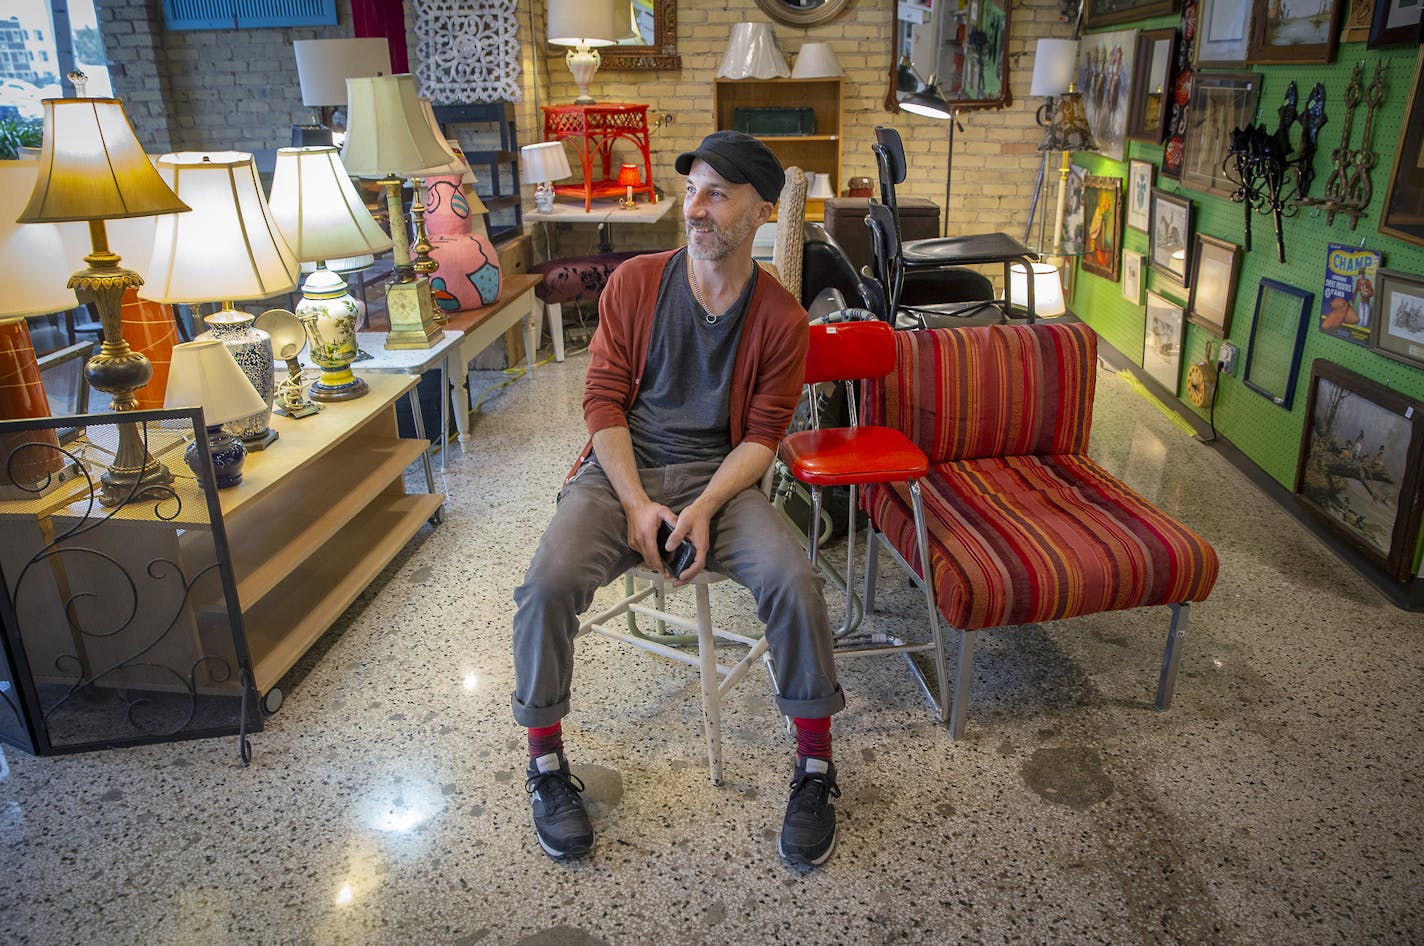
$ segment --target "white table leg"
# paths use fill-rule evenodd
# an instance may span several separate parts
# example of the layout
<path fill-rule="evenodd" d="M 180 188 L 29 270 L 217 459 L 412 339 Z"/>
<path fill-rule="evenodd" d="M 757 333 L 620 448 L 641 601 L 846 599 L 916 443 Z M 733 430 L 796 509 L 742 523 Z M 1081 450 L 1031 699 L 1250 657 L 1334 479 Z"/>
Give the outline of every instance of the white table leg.
<path fill-rule="evenodd" d="M 540 327 L 540 321 L 535 316 L 535 304 L 536 295 L 531 291 L 525 294 L 525 302 L 528 308 L 523 317 L 526 362 L 530 376 L 534 373 L 537 352 Z"/>
<path fill-rule="evenodd" d="M 563 333 L 562 307 L 560 303 L 546 304 L 544 306 L 548 325 L 551 337 L 556 362 L 563 362 L 565 358 L 565 349 Z"/>
<path fill-rule="evenodd" d="M 456 347 L 448 357 L 449 368 L 455 409 L 455 421 L 462 450 L 470 438 L 469 430 L 470 398 L 468 387 L 468 362 L 463 351 L 463 344 Z"/>

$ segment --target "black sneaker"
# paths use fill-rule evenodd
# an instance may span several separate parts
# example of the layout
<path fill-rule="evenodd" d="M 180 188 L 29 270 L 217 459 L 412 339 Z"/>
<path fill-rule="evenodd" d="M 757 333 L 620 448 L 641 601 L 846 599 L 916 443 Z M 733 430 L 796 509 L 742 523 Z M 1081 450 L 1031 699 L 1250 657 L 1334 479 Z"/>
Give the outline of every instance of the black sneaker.
<path fill-rule="evenodd" d="M 567 763 L 561 753 L 549 753 L 531 761 L 527 771 L 526 790 L 530 794 L 534 826 L 541 847 L 551 858 L 560 859 L 582 856 L 593 848 L 594 833 L 580 797 L 585 788 L 581 780 L 571 774 Z"/>
<path fill-rule="evenodd" d="M 822 864 L 830 857 L 836 843 L 836 817 L 831 798 L 839 798 L 841 793 L 836 781 L 834 764 L 824 759 L 810 757 L 798 760 L 778 847 L 779 855 L 791 864 L 816 866 Z"/>

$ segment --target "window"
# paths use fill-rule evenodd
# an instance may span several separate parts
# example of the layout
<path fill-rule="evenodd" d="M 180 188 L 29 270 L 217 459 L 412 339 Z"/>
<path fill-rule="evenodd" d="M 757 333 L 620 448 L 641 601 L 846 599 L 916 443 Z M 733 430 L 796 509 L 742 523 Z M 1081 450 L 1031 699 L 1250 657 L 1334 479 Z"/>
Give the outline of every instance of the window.
<path fill-rule="evenodd" d="M 76 67 L 89 76 L 86 95 L 100 97 L 113 95 L 102 38 L 99 33 L 94 0 L 5 0 L 6 13 L 0 15 L 0 118 L 39 118 L 42 98 L 72 95 L 74 90 L 62 81 L 63 74 Z"/>

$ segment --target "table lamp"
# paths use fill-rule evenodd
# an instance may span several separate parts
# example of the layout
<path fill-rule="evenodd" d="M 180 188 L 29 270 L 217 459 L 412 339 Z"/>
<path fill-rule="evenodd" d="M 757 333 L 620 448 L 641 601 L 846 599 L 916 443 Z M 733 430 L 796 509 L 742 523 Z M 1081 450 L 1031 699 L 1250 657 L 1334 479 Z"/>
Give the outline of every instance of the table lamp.
<path fill-rule="evenodd" d="M 1060 317 L 1067 312 L 1057 266 L 1034 262 L 1032 266 L 1034 285 L 1033 296 L 1035 317 Z M 1027 308 L 1027 291 L 1028 273 L 1022 263 L 1014 263 L 1010 268 L 1010 284 L 1009 303 L 1023 308 Z"/>
<path fill-rule="evenodd" d="M 321 378 L 312 386 L 310 396 L 319 402 L 353 399 L 367 393 L 368 383 L 352 374 L 351 364 L 357 357 L 358 304 L 333 262 L 383 251 L 393 243 L 376 222 L 357 193 L 335 147 L 279 148 L 268 202 L 276 225 L 299 261 L 315 261 L 317 267 L 302 283 L 302 298 L 294 311 L 307 333 L 313 361 L 321 368 Z"/>
<path fill-rule="evenodd" d="M 463 157 L 449 146 L 428 98 L 418 97 L 421 111 L 437 144 L 448 159 L 444 165 L 426 169 L 421 175 L 413 176 L 410 182 L 413 189 L 411 208 L 411 217 L 414 230 L 414 238 L 411 249 L 414 269 L 419 275 L 431 276 L 440 265 L 430 255 L 432 247 L 426 227 L 426 207 L 424 189 L 425 178 L 449 175 L 460 175 L 463 183 L 467 175 L 473 184 L 474 177 Z M 445 316 L 442 308 L 436 307 L 436 321 L 444 323 Z"/>
<path fill-rule="evenodd" d="M 67 310 L 77 305 L 74 292 L 66 286 L 69 272 L 61 240 L 60 226 L 52 224 L 20 224 L 15 221 L 34 185 L 39 165 L 32 161 L 0 161 L 0 284 L 7 288 L 0 296 L 0 421 L 49 416 L 51 412 L 25 316 L 47 314 Z M 0 494 L 11 494 L 15 485 L 25 491 L 10 498 L 25 498 L 31 489 L 45 483 L 65 465 L 54 430 L 0 434 Z"/>
<path fill-rule="evenodd" d="M 203 484 L 199 450 L 206 450 L 210 457 L 218 489 L 231 487 L 241 482 L 247 452 L 242 441 L 224 430 L 222 425 L 240 420 L 264 409 L 266 405 L 225 344 L 216 338 L 206 338 L 174 346 L 164 405 L 168 408 L 202 407 L 206 437 L 191 444 L 185 453 L 184 460 Z"/>
<path fill-rule="evenodd" d="M 329 39 L 295 40 L 293 45 L 303 105 L 314 110 L 314 122 L 304 125 L 293 125 L 292 146 L 333 146 L 333 134 L 330 126 L 334 109 L 347 104 L 346 78 L 391 74 L 391 66 L 388 41 L 383 38 L 343 38 Z"/>
<path fill-rule="evenodd" d="M 204 318 L 212 336 L 225 343 L 266 404 L 251 416 L 229 421 L 229 432 L 243 439 L 249 450 L 262 450 L 278 436 L 269 426 L 274 377 L 270 337 L 253 327 L 253 315 L 236 309 L 237 301 L 265 299 L 294 289 L 300 266 L 277 227 L 260 188 L 252 155 L 244 151 L 167 153 L 158 159 L 159 172 L 177 195 L 194 209 L 190 214 L 165 218 L 157 225 L 148 281 L 139 297 L 166 303 L 220 302 L 220 310 Z"/>
<path fill-rule="evenodd" d="M 619 202 L 620 206 L 629 210 L 637 208 L 634 198 L 634 189 L 640 185 L 641 181 L 638 168 L 635 164 L 622 164 L 617 179 L 617 183 L 625 187 L 625 198 Z"/>
<path fill-rule="evenodd" d="M 19 223 L 86 221 L 89 225 L 92 252 L 85 256 L 86 268 L 70 276 L 68 283 L 80 300 L 94 303 L 104 329 L 101 351 L 88 362 L 86 372 L 92 388 L 113 395 L 111 410 L 121 412 L 136 409 L 134 392 L 147 382 L 153 369 L 145 356 L 130 349 L 121 332 L 120 304 L 126 288 L 144 284 L 139 273 L 120 267 L 120 257 L 109 249 L 105 220 L 119 218 L 176 214 L 189 209 L 162 180 L 140 145 L 119 99 L 69 98 L 43 101 L 43 142 L 35 186 Z M 118 444 L 112 463 L 100 479 L 100 504 L 110 507 L 137 498 L 163 498 L 171 492 L 172 473 L 147 452 L 146 436 L 132 422 L 117 425 Z"/>
<path fill-rule="evenodd" d="M 320 406 L 307 398 L 299 356 L 308 343 L 308 336 L 302 321 L 291 312 L 275 308 L 262 312 L 253 324 L 270 336 L 275 359 L 285 362 L 288 369 L 288 377 L 276 385 L 273 410 L 285 416 L 298 419 L 320 412 Z"/>
<path fill-rule="evenodd" d="M 1035 66 L 1035 94 L 1058 95 L 1058 100 L 1052 109 L 1052 117 L 1038 150 L 1043 152 L 1062 151 L 1062 156 L 1052 243 L 1052 256 L 1061 259 L 1063 221 L 1066 199 L 1066 182 L 1071 164 L 1071 151 L 1096 150 L 1096 144 L 1086 118 L 1081 96 L 1073 83 L 1074 67 L 1068 63 L 1068 49 L 1058 49 L 1062 64 L 1054 69 L 1046 69 L 1043 77 L 1039 77 L 1039 69 Z M 1070 43 L 1076 53 L 1076 43 Z"/>
<path fill-rule="evenodd" d="M 566 53 L 566 63 L 579 89 L 579 95 L 573 102 L 577 105 L 595 104 L 595 99 L 589 95 L 588 86 L 601 63 L 601 56 L 596 47 L 613 45 L 620 31 L 617 22 L 617 0 L 549 0 L 547 9 L 548 41 L 552 45 L 573 47 Z"/>
<path fill-rule="evenodd" d="M 522 146 L 521 151 L 525 180 L 536 184 L 534 196 L 536 210 L 542 213 L 552 213 L 555 197 L 553 182 L 573 176 L 562 142 L 551 141 Z"/>
<path fill-rule="evenodd" d="M 393 242 L 395 274 L 387 286 L 387 308 L 391 325 L 385 346 L 389 349 L 430 348 L 443 335 L 428 278 L 414 269 L 400 191 L 403 177 L 418 176 L 449 164 L 449 155 L 434 135 L 420 108 L 413 75 L 408 74 L 348 79 L 348 133 L 341 157 L 346 170 L 357 177 L 378 179 L 385 191 Z"/>

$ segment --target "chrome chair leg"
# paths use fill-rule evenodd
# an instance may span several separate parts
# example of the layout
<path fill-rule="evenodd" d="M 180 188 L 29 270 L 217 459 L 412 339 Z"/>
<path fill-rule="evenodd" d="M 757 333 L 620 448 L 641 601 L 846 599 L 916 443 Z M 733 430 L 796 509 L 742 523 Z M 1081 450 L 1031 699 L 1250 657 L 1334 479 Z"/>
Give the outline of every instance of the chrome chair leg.
<path fill-rule="evenodd" d="M 950 738 L 956 740 L 962 738 L 965 726 L 971 686 L 973 655 L 976 631 L 967 631 L 961 630 L 957 632 L 959 647 L 952 708 L 950 716 Z"/>
<path fill-rule="evenodd" d="M 1171 604 L 1172 616 L 1166 646 L 1164 652 L 1155 702 L 1155 708 L 1160 711 L 1170 707 L 1173 698 L 1179 661 L 1182 648 L 1188 633 L 1189 615 L 1189 603 Z"/>
<path fill-rule="evenodd" d="M 867 615 L 873 610 L 878 574 L 878 546 L 880 535 L 871 524 L 867 531 L 867 539 L 866 562 L 864 589 L 862 597 L 864 611 Z"/>
<path fill-rule="evenodd" d="M 939 693 L 936 707 L 938 722 L 946 723 L 949 698 L 948 666 L 942 629 L 939 622 L 938 608 L 935 597 L 933 571 L 929 552 L 923 502 L 919 481 L 913 479 L 909 484 L 916 527 L 916 535 L 921 566 L 921 583 L 926 599 L 931 637 L 934 645 L 934 657 Z"/>

